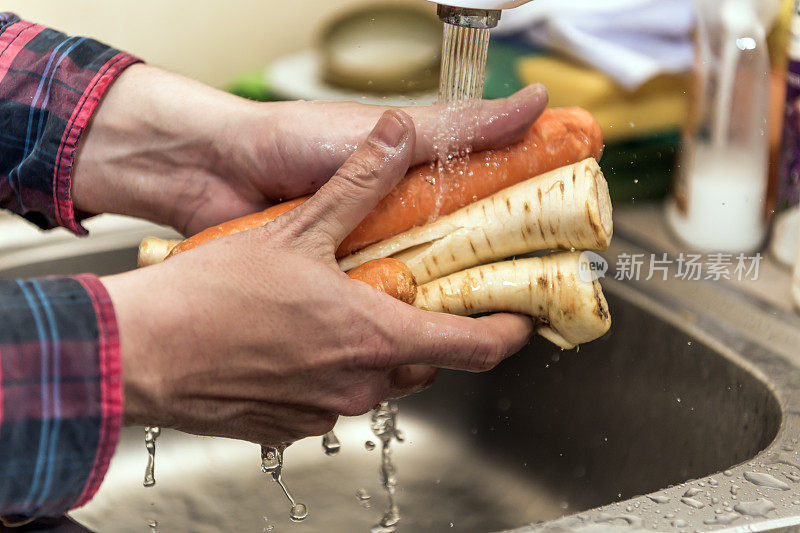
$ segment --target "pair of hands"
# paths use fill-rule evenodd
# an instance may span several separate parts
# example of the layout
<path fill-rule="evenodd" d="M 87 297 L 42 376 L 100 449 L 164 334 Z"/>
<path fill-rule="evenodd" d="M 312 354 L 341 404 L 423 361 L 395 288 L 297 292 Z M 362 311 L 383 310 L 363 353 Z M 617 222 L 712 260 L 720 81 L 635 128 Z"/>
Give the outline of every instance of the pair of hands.
<path fill-rule="evenodd" d="M 91 213 L 116 212 L 168 224 L 187 234 L 286 199 L 318 191 L 310 201 L 265 227 L 215 241 L 148 268 L 102 279 L 114 302 L 120 330 L 126 423 L 172 427 L 194 433 L 240 438 L 263 444 L 278 444 L 330 431 L 339 415 L 361 415 L 385 398 L 402 396 L 431 385 L 437 367 L 484 372 L 523 347 L 534 330 L 530 318 L 505 314 L 474 319 L 424 312 L 399 302 L 341 273 L 333 256 L 339 243 L 405 174 L 409 166 L 432 159 L 438 112 L 435 107 L 394 110 L 356 104 L 305 103 L 255 104 L 146 66 L 133 66 L 110 89 L 82 141 L 73 175 L 72 195 L 76 208 Z M 546 93 L 535 85 L 509 99 L 483 103 L 475 150 L 506 145 L 520 138 L 546 105 Z"/>

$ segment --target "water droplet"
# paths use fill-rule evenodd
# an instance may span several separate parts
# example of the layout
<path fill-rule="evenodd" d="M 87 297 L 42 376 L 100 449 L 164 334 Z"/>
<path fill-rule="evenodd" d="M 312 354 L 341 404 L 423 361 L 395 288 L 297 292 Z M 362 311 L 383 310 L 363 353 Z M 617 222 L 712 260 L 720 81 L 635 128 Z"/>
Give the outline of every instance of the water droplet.
<path fill-rule="evenodd" d="M 727 477 L 731 477 L 735 474 L 730 470 L 725 470 L 724 472 L 723 470 L 723 475 Z"/>
<path fill-rule="evenodd" d="M 769 474 L 757 472 L 745 472 L 744 475 L 745 479 L 758 486 L 778 490 L 790 490 L 790 486 L 784 482 L 776 478 Z"/>
<path fill-rule="evenodd" d="M 322 442 L 322 446 L 325 454 L 329 456 L 333 456 L 338 454 L 341 449 L 341 444 L 338 438 L 333 431 L 326 433 L 323 437 Z"/>
<path fill-rule="evenodd" d="M 375 448 L 375 443 L 372 441 L 369 440 L 365 442 L 364 446 L 367 451 L 373 451 Z"/>
<path fill-rule="evenodd" d="M 680 528 L 687 527 L 688 523 L 684 520 L 680 519 L 676 519 L 671 522 L 671 525 L 676 528 Z"/>
<path fill-rule="evenodd" d="M 365 489 L 361 488 L 356 491 L 356 496 L 359 501 L 365 501 L 370 499 L 371 497 Z"/>
<path fill-rule="evenodd" d="M 769 500 L 765 498 L 761 498 L 750 502 L 742 502 L 734 506 L 734 510 L 739 513 L 746 516 L 767 517 L 768 513 L 776 509 L 775 505 Z"/>
<path fill-rule="evenodd" d="M 656 503 L 661 504 L 669 503 L 671 500 L 668 496 L 660 494 L 656 494 L 658 495 L 652 495 L 648 496 L 649 499 Z"/>
<path fill-rule="evenodd" d="M 707 525 L 726 525 L 731 523 L 740 518 L 740 514 L 728 512 L 724 512 L 719 514 L 711 519 L 704 520 L 703 523 Z"/>
<path fill-rule="evenodd" d="M 684 493 L 684 497 L 693 497 L 701 493 L 701 490 L 695 487 L 691 487 Z"/>
<path fill-rule="evenodd" d="M 789 479 L 794 482 L 799 482 L 800 480 L 800 473 L 794 472 L 785 472 L 784 475 Z"/>
<path fill-rule="evenodd" d="M 696 509 L 700 509 L 706 506 L 704 503 L 694 498 L 688 497 L 683 497 L 680 501 L 685 504 Z"/>
<path fill-rule="evenodd" d="M 306 519 L 308 515 L 308 510 L 305 504 L 301 503 L 297 503 L 292 506 L 290 515 L 290 519 L 295 522 L 300 522 Z"/>

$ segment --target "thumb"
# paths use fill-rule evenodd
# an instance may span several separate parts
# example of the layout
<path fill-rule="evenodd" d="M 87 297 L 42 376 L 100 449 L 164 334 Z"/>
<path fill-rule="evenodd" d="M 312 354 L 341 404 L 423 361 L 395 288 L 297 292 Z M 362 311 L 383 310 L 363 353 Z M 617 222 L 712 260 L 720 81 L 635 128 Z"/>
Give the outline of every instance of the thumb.
<path fill-rule="evenodd" d="M 348 236 L 387 193 L 405 176 L 413 157 L 415 141 L 415 130 L 411 117 L 401 110 L 391 110 L 384 113 L 366 140 L 325 185 L 302 206 L 302 220 L 308 221 L 306 229 L 311 229 L 332 243 L 334 249 Z"/>

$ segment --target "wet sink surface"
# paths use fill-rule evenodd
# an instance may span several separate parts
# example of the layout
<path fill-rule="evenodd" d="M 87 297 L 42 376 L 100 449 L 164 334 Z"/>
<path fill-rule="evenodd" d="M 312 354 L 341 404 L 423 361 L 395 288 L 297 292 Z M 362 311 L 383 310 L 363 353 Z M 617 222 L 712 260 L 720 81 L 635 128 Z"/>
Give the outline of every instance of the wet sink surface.
<path fill-rule="evenodd" d="M 497 531 L 545 520 L 651 491 L 726 468 L 755 455 L 774 438 L 780 419 L 777 401 L 765 385 L 742 368 L 620 298 L 610 296 L 616 324 L 607 338 L 574 352 L 562 352 L 538 341 L 488 375 L 445 374 L 432 390 L 401 402 L 400 423 L 408 442 L 396 446 L 400 505 L 404 517 L 400 531 L 434 532 L 453 531 Z M 142 531 L 150 518 L 158 521 L 163 531 L 258 531 L 267 524 L 288 525 L 288 503 L 260 470 L 258 447 L 242 443 L 166 433 L 158 444 L 156 488 L 141 488 L 145 456 L 141 429 L 126 432 L 125 441 L 97 498 L 74 517 L 97 531 Z M 293 525 L 291 531 L 368 531 L 386 504 L 378 484 L 378 450 L 366 451 L 364 443 L 372 438 L 366 418 L 342 420 L 336 430 L 344 446 L 338 457 L 325 457 L 319 439 L 308 439 L 286 450 L 284 478 L 299 500 L 309 505 L 311 516 L 305 524 Z M 355 496 L 359 487 L 371 494 L 370 509 L 361 508 Z M 663 338 L 656 348 L 648 338 Z"/>
<path fill-rule="evenodd" d="M 395 447 L 402 520 L 399 532 L 492 531 L 519 528 L 584 511 L 602 523 L 607 510 L 596 508 L 607 504 L 632 516 L 654 501 L 646 498 L 626 500 L 690 480 L 704 478 L 774 450 L 796 434 L 787 425 L 788 404 L 795 400 L 783 392 L 786 381 L 800 382 L 800 374 L 792 364 L 759 348 L 760 356 L 750 358 L 746 343 L 732 330 L 715 324 L 717 337 L 697 334 L 705 319 L 679 309 L 667 309 L 624 284 L 609 281 L 606 286 L 614 324 L 606 338 L 566 353 L 538 339 L 488 375 L 444 372 L 434 389 L 401 402 L 399 425 L 408 441 Z M 155 489 L 141 486 L 146 457 L 142 428 L 128 428 L 97 498 L 72 516 L 95 531 L 147 531 L 150 520 L 158 521 L 158 531 L 263 531 L 268 524 L 289 531 L 289 505 L 278 489 L 261 471 L 257 445 L 165 431 L 158 443 Z M 337 427 L 343 450 L 336 458 L 323 455 L 319 437 L 302 441 L 286 450 L 284 478 L 298 499 L 309 506 L 310 518 L 290 531 L 368 531 L 382 513 L 385 500 L 378 484 L 379 451 L 366 451 L 364 442 L 372 438 L 366 418 L 342 419 Z M 101 273 L 119 270 L 132 250 L 83 258 L 77 266 L 65 260 L 38 266 L 37 274 L 91 270 Z M 703 509 L 679 502 L 685 487 L 674 488 L 669 508 L 650 524 L 660 529 L 682 515 L 702 527 L 703 512 L 714 516 L 711 494 L 698 494 Z M 356 491 L 364 488 L 371 496 L 369 510 L 357 502 Z M 612 522 L 611 530 L 641 522 L 637 519 Z M 775 471 L 791 488 L 786 498 L 795 492 L 794 482 Z M 732 473 L 741 485 L 746 467 Z"/>

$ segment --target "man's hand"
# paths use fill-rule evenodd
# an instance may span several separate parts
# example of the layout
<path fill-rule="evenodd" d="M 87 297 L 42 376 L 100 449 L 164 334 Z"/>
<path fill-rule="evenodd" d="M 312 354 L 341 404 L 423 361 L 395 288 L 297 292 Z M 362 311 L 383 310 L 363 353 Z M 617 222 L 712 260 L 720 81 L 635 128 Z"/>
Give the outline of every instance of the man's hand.
<path fill-rule="evenodd" d="M 72 197 L 76 209 L 89 213 L 109 212 L 136 216 L 172 226 L 185 234 L 194 234 L 210 226 L 263 209 L 279 201 L 313 193 L 329 179 L 361 143 L 386 108 L 352 103 L 311 103 L 307 102 L 255 103 L 222 92 L 193 81 L 144 65 L 133 65 L 109 89 L 80 143 L 73 174 Z M 476 150 L 504 146 L 521 138 L 544 108 L 547 98 L 544 88 L 536 84 L 507 99 L 483 102 L 476 111 L 477 130 L 472 148 Z M 440 119 L 437 106 L 406 108 L 416 126 L 419 138 L 410 157 L 412 165 L 429 161 L 434 158 L 433 139 Z"/>
<path fill-rule="evenodd" d="M 126 422 L 171 427 L 194 433 L 241 438 L 263 444 L 276 444 L 330 431 L 339 415 L 361 415 L 387 397 L 404 395 L 429 385 L 436 372 L 425 365 L 484 372 L 521 348 L 533 332 L 533 322 L 527 317 L 506 314 L 474 319 L 424 312 L 397 301 L 363 283 L 349 279 L 338 267 L 334 257 L 337 246 L 403 175 L 418 156 L 413 119 L 399 110 L 385 113 L 369 137 L 320 190 L 307 203 L 262 228 L 213 241 L 155 266 L 103 279 L 117 310 L 121 338 Z"/>

